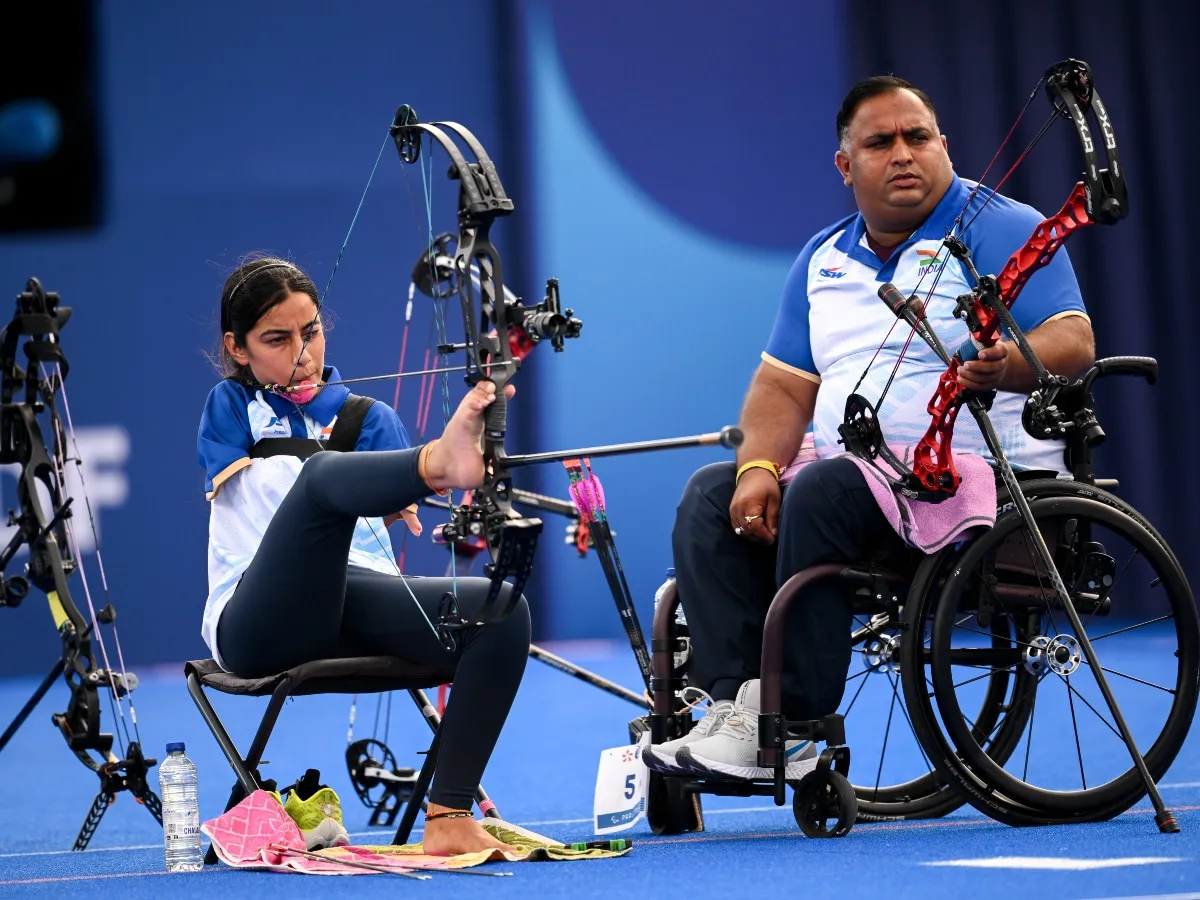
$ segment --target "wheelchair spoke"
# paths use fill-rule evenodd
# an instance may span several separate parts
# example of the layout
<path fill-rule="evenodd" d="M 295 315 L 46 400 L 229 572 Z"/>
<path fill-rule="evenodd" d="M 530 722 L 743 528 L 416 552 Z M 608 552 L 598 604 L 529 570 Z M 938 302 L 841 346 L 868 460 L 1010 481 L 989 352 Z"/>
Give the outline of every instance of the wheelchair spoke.
<path fill-rule="evenodd" d="M 1055 673 L 1060 680 L 1065 684 L 1070 693 L 1078 697 L 1100 720 L 1124 744 L 1124 740 L 1119 730 L 1112 724 L 1070 683 L 1068 678 L 1058 673 Z"/>
<path fill-rule="evenodd" d="M 1105 666 L 1099 666 L 1103 671 L 1110 674 L 1116 675 L 1146 686 L 1154 688 L 1174 696 L 1176 691 L 1122 672 Z M 1086 660 L 1081 660 L 1081 664 L 1090 666 L 1090 663 Z"/>
<path fill-rule="evenodd" d="M 1000 672 L 1012 671 L 1016 669 L 1016 664 L 1000 668 L 990 668 L 982 674 L 961 682 L 955 683 L 952 687 L 956 689 L 961 687 L 991 676 Z M 975 666 L 970 666 L 970 668 L 979 668 Z"/>
<path fill-rule="evenodd" d="M 1091 638 L 1091 642 L 1094 644 L 1098 641 L 1120 634 L 1175 618 L 1174 614 L 1170 613 L 1135 625 L 1125 627 L 1111 631 L 1096 637 Z"/>
<path fill-rule="evenodd" d="M 970 628 L 960 625 L 953 626 L 959 628 L 962 630 L 981 635 L 990 638 L 994 636 L 981 630 Z M 1018 646 L 1029 648 L 1033 647 L 1033 644 L 1010 638 L 1011 639 L 1005 639 Z"/>
<path fill-rule="evenodd" d="M 869 679 L 864 679 L 860 684 L 853 697 L 842 718 L 847 718 L 850 712 L 866 684 L 868 683 Z"/>
<path fill-rule="evenodd" d="M 1086 776 L 1084 772 L 1084 765 L 1082 757 L 1082 751 L 1079 736 L 1079 732 L 1069 677 L 1065 675 L 1063 679 L 1068 688 L 1068 698 L 1079 765 L 1082 786 L 1086 791 L 1087 787 Z"/>
<path fill-rule="evenodd" d="M 901 699 L 900 708 L 902 713 L 916 742 L 923 761 L 930 774 L 934 774 L 934 770 L 928 758 L 927 754 L 913 725 L 911 718 L 903 701 Z M 899 679 L 894 679 L 890 673 L 885 673 L 892 685 L 893 692 L 893 696 L 898 699 L 899 686 Z"/>
<path fill-rule="evenodd" d="M 1036 708 L 1037 694 L 1035 689 L 1032 699 L 1030 717 L 1026 739 L 1026 747 L 1022 777 L 1022 781 L 1027 781 L 1030 755 Z M 1040 684 L 1040 677 L 1038 683 Z"/>
<path fill-rule="evenodd" d="M 886 755 L 886 750 L 890 733 L 890 728 L 893 716 L 897 698 L 894 690 L 890 707 L 887 722 L 885 728 L 883 741 L 874 789 L 874 796 L 878 795 L 879 786 L 882 774 L 883 762 Z"/>

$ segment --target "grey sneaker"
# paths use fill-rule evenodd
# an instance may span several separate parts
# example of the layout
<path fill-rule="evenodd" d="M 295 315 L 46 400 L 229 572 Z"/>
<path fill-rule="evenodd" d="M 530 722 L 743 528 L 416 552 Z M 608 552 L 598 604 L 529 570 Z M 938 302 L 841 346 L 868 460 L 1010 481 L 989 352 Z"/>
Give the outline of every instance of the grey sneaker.
<path fill-rule="evenodd" d="M 692 743 L 710 736 L 733 710 L 733 701 L 725 700 L 712 702 L 708 695 L 698 691 L 704 699 L 711 703 L 703 716 L 685 736 L 658 744 L 652 744 L 644 747 L 642 757 L 648 769 L 667 774 L 680 774 L 685 771 L 676 760 L 679 750 Z"/>
<path fill-rule="evenodd" d="M 709 736 L 681 747 L 676 754 L 677 765 L 694 773 L 718 777 L 753 780 L 773 778 L 773 771 L 758 764 L 758 718 L 760 707 L 759 680 L 755 679 L 742 684 L 732 710 Z M 785 742 L 786 778 L 790 781 L 799 779 L 816 767 L 818 752 L 812 741 L 789 740 Z"/>

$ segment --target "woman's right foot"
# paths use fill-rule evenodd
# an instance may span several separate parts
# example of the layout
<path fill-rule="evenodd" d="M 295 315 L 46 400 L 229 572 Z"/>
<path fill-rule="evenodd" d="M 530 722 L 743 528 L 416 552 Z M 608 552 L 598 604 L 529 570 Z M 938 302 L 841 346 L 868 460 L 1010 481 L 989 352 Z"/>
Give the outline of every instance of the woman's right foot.
<path fill-rule="evenodd" d="M 516 849 L 500 841 L 484 830 L 478 821 L 470 817 L 440 818 L 426 821 L 422 843 L 424 854 L 439 856 L 451 856 L 488 850 L 499 850 L 506 853 L 519 854 Z"/>
<path fill-rule="evenodd" d="M 436 490 L 450 489 L 472 489 L 482 483 L 484 475 L 482 452 L 482 439 L 486 409 L 496 400 L 496 385 L 487 380 L 478 382 L 464 397 L 455 413 L 430 451 L 426 460 L 425 481 Z M 511 397 L 515 390 L 509 384 L 506 388 L 506 396 Z"/>

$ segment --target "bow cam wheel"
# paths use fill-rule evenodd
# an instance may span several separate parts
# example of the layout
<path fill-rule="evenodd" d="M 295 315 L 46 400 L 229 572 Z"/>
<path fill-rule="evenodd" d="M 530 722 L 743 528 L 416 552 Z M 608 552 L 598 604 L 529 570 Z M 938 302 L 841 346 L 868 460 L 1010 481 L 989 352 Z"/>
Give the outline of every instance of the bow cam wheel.
<path fill-rule="evenodd" d="M 415 772 L 411 769 L 399 770 L 393 752 L 380 741 L 373 739 L 363 739 L 348 745 L 346 752 L 346 760 L 351 783 L 357 795 L 364 805 L 376 810 L 392 790 L 392 782 L 411 777 Z"/>

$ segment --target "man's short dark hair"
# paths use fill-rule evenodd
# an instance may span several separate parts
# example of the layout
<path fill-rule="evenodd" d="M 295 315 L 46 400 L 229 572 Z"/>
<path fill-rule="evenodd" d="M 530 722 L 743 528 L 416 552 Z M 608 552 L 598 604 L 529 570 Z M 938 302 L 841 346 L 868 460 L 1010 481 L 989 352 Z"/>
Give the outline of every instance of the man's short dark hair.
<path fill-rule="evenodd" d="M 848 138 L 848 131 L 850 123 L 859 106 L 865 101 L 879 95 L 903 89 L 911 92 L 920 99 L 933 115 L 936 123 L 937 113 L 933 103 L 929 96 L 906 80 L 893 75 L 870 76 L 860 81 L 849 90 L 844 99 L 836 120 L 838 142 L 840 147 L 844 147 Z"/>

